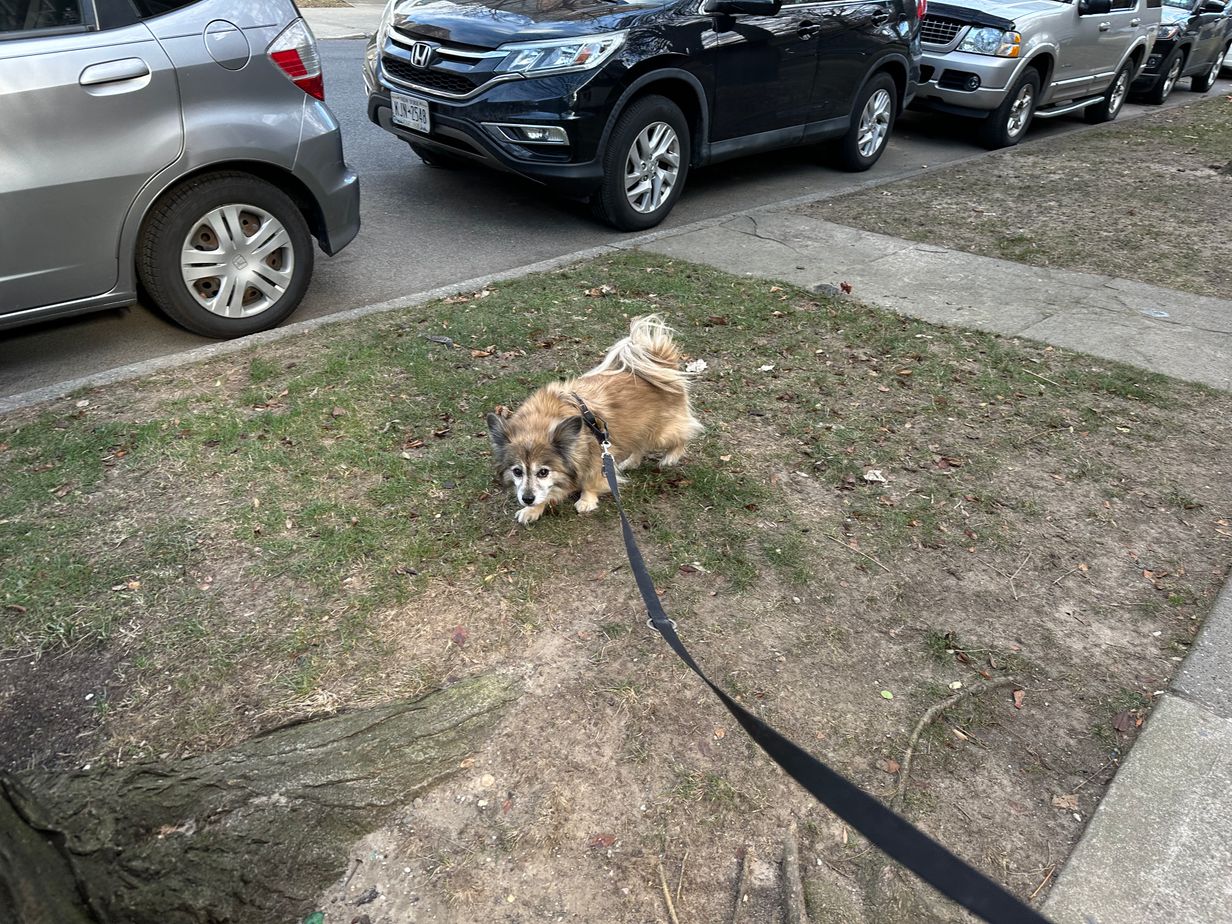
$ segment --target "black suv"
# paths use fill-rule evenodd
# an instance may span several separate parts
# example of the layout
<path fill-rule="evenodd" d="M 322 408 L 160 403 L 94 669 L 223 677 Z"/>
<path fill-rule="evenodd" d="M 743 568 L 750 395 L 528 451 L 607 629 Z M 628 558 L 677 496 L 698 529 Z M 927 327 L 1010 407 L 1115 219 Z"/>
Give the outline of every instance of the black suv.
<path fill-rule="evenodd" d="M 1143 70 L 1132 86 L 1132 90 L 1150 102 L 1159 104 L 1165 101 L 1179 80 L 1192 76 L 1191 90 L 1201 93 L 1207 92 L 1217 80 L 1224 59 L 1232 46 L 1232 3 L 1225 4 L 1224 0 L 1163 0 L 1161 22 L 1154 45 Z"/>
<path fill-rule="evenodd" d="M 896 116 L 912 98 L 919 71 L 919 21 L 926 0 L 830 0 L 795 3 L 770 0 L 391 0 L 364 65 L 370 119 L 403 140 L 429 165 L 451 165 L 468 159 L 526 176 L 573 196 L 588 197 L 597 215 L 623 231 L 654 227 L 668 214 L 682 190 L 689 169 L 744 154 L 834 139 L 839 164 L 851 170 L 868 170 L 881 156 Z"/>

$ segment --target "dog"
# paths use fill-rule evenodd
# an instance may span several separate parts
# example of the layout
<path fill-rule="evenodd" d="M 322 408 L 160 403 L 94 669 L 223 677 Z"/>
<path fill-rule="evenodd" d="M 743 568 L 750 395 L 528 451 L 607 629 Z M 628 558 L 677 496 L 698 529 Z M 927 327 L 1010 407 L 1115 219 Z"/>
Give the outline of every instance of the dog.
<path fill-rule="evenodd" d="M 599 496 L 609 490 L 602 468 L 602 447 L 585 425 L 577 397 L 607 426 L 612 453 L 622 471 L 637 467 L 649 453 L 662 453 L 661 466 L 676 465 L 685 454 L 688 441 L 704 429 L 691 410 L 689 390 L 690 373 L 680 368 L 683 357 L 669 328 L 657 314 L 633 319 L 627 336 L 613 345 L 598 366 L 580 377 L 550 384 L 536 391 L 511 415 L 487 414 L 487 423 L 499 477 L 513 488 L 520 506 L 515 518 L 527 527 L 539 519 L 546 508 L 579 493 L 575 508 L 580 515 L 596 510 Z"/>

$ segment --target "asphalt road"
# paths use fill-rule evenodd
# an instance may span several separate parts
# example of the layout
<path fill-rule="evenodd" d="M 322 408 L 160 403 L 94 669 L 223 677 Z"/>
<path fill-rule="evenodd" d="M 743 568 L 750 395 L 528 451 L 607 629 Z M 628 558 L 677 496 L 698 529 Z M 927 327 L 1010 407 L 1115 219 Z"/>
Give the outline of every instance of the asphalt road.
<path fill-rule="evenodd" d="M 517 267 L 619 239 L 619 233 L 593 222 L 584 206 L 553 196 L 532 183 L 478 169 L 450 171 L 425 167 L 404 144 L 367 122 L 360 68 L 362 40 L 322 41 L 328 101 L 342 124 L 347 161 L 361 174 L 363 227 L 357 240 L 333 259 L 319 254 L 311 289 L 293 320 L 317 317 Z M 731 162 L 691 174 L 687 189 L 664 228 L 808 194 L 836 194 L 918 173 L 921 168 L 973 155 L 978 150 L 965 136 L 969 122 L 910 112 L 900 122 L 881 162 L 868 174 L 844 174 L 819 164 L 808 150 L 779 152 Z M 7 396 L 201 345 L 210 341 L 177 328 L 151 308 L 136 306 L 0 333 L 0 395 Z M 1086 127 L 1080 116 L 1034 122 L 1026 144 Z M 1187 82 L 1175 92 L 1167 105 L 1181 105 L 1203 97 L 1187 92 Z M 1149 108 L 1128 104 L 1121 118 Z M 1211 93 L 1229 93 L 1229 83 L 1223 80 Z"/>

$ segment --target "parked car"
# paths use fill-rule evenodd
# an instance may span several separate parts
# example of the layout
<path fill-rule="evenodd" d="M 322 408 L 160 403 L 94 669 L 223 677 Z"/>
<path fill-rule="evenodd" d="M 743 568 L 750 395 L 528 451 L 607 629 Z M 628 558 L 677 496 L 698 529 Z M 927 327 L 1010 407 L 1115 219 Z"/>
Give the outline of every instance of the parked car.
<path fill-rule="evenodd" d="M 211 337 L 233 337 L 275 326 L 296 308 L 308 287 L 314 260 L 312 235 L 329 255 L 344 247 L 358 231 L 359 180 L 344 162 L 338 125 L 327 106 L 315 39 L 290 0 L 0 0 L 0 328 L 129 304 L 137 300 L 139 282 L 153 303 L 186 328 Z"/>
<path fill-rule="evenodd" d="M 428 164 L 445 166 L 472 161 L 519 174 L 570 195 L 589 198 L 596 215 L 623 231 L 656 226 L 673 208 L 692 168 L 752 152 L 833 140 L 842 167 L 866 171 L 881 157 L 899 111 L 911 100 L 918 72 L 917 28 L 924 0 L 870 0 L 858 3 L 781 2 L 768 0 L 392 0 L 367 55 L 364 71 L 371 120 L 404 141 Z"/>
<path fill-rule="evenodd" d="M 1160 17 L 1157 0 L 964 0 L 960 2 L 931 3 L 922 24 L 923 58 L 917 104 L 935 110 L 981 119 L 976 135 L 987 148 L 999 148 L 1019 143 L 1034 118 L 1050 118 L 1081 110 L 1089 123 L 1107 122 L 1118 116 L 1131 84 L 1147 58 Z"/>
<path fill-rule="evenodd" d="M 1225 0 L 1163 0 L 1161 24 L 1153 47 L 1142 72 L 1132 86 L 1133 91 L 1152 103 L 1160 104 L 1166 100 L 1179 80 L 1191 77 L 1191 90 L 1206 93 L 1217 79 L 1226 56 L 1232 53 L 1232 11 L 1225 6 Z"/>

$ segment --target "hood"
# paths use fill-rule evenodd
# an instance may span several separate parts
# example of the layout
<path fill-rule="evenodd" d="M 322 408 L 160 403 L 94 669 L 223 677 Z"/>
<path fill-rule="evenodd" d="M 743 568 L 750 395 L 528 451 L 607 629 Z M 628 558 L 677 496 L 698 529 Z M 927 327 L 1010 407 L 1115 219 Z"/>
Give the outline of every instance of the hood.
<path fill-rule="evenodd" d="M 1008 29 L 1017 21 L 1035 14 L 1055 12 L 1065 5 L 1059 0 L 987 0 L 962 0 L 962 3 L 928 3 L 928 14 L 966 22 Z"/>
<path fill-rule="evenodd" d="M 394 7 L 393 24 L 401 33 L 430 40 L 488 49 L 510 42 L 558 39 L 620 30 L 628 27 L 648 13 L 675 5 L 659 0 L 535 0 L 403 0 Z"/>

